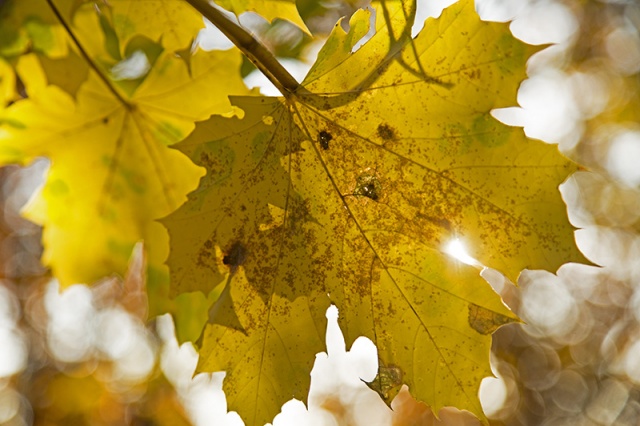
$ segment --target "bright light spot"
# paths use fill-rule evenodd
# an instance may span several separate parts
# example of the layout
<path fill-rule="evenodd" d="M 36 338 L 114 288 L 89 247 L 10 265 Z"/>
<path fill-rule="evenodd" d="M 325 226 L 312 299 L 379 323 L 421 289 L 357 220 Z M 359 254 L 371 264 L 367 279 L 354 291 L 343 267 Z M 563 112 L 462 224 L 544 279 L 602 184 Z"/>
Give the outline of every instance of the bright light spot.
<path fill-rule="evenodd" d="M 123 80 L 133 80 L 142 77 L 148 73 L 151 67 L 151 65 L 145 53 L 141 50 L 137 50 L 132 53 L 132 55 L 114 65 L 111 69 L 112 79 L 116 81 Z"/>
<path fill-rule="evenodd" d="M 638 160 L 640 157 L 640 131 L 628 131 L 621 134 L 614 138 L 611 148 L 608 155 L 608 162 L 607 167 L 612 175 L 630 186 L 635 186 L 640 184 L 640 167 L 638 167 Z"/>
<path fill-rule="evenodd" d="M 459 239 L 455 238 L 446 245 L 445 252 L 446 253 L 460 261 L 466 264 L 474 266 L 481 266 L 480 262 L 479 262 L 474 258 L 469 255 L 465 246 L 463 242 Z"/>
<path fill-rule="evenodd" d="M 4 377 L 9 377 L 18 373 L 26 367 L 27 356 L 28 352 L 27 344 L 23 334 L 17 327 L 17 322 L 20 314 L 18 301 L 14 294 L 0 284 L 0 379 Z"/>
<path fill-rule="evenodd" d="M 168 313 L 157 319 L 158 334 L 163 343 L 160 365 L 165 375 L 175 388 L 179 398 L 192 422 L 196 426 L 213 424 L 223 426 L 240 426 L 245 424 L 236 412 L 227 412 L 227 406 L 226 397 L 222 388 L 223 380 L 225 376 L 225 372 L 207 373 L 201 373 L 193 376 L 199 356 L 191 343 L 185 343 L 179 346 L 175 335 L 175 329 L 172 318 Z"/>
<path fill-rule="evenodd" d="M 378 368 L 378 359 L 377 350 L 372 341 L 365 337 L 361 336 L 356 339 L 349 351 L 345 350 L 344 338 L 338 323 L 338 310 L 332 305 L 327 311 L 327 341 L 328 351 L 317 354 L 311 374 L 311 385 L 308 399 L 309 411 L 317 415 L 330 416 L 326 407 L 333 407 L 332 413 L 341 412 L 341 418 L 336 417 L 338 424 L 346 424 L 348 419 L 352 419 L 354 424 L 391 424 L 391 412 L 378 395 L 366 386 L 362 380 L 370 381 L 376 376 Z M 301 423 L 296 420 L 285 422 L 283 416 L 278 425 L 296 425 Z M 333 424 L 327 420 L 318 424 Z"/>
<path fill-rule="evenodd" d="M 283 405 L 280 413 L 276 415 L 273 422 L 273 426 L 288 426 L 294 424 L 301 424 L 317 426 L 325 424 L 316 416 L 311 415 L 303 402 L 296 399 L 292 399 Z M 333 424 L 336 424 L 334 420 Z"/>
<path fill-rule="evenodd" d="M 119 308 L 111 308 L 98 312 L 94 320 L 95 331 L 99 337 L 96 342 L 96 346 L 111 359 L 115 359 L 122 358 L 130 352 L 135 344 L 135 325 L 131 317 L 123 310 Z"/>
<path fill-rule="evenodd" d="M 606 38 L 606 51 L 615 68 L 625 75 L 631 75 L 640 71 L 640 40 L 636 31 L 625 28 L 615 28 Z"/>
<path fill-rule="evenodd" d="M 6 287 L 0 285 L 0 326 L 4 326 L 13 327 L 16 323 L 19 317 L 19 305 L 17 300 L 13 293 L 9 291 Z"/>
<path fill-rule="evenodd" d="M 638 353 L 640 353 L 640 341 L 636 341 L 628 347 L 625 352 L 624 361 L 624 369 L 626 374 L 632 382 L 636 384 L 640 383 L 640 361 L 638 358 Z"/>
<path fill-rule="evenodd" d="M 495 0 L 476 0 L 476 9 L 481 19 L 487 21 L 507 22 L 511 21 L 521 14 L 525 8 L 530 7 L 529 1 Z"/>
<path fill-rule="evenodd" d="M 574 72 L 568 76 L 568 81 L 571 85 L 573 99 L 580 114 L 586 119 L 591 118 L 602 112 L 609 102 L 610 91 L 606 81 L 605 76 L 595 72 Z"/>
<path fill-rule="evenodd" d="M 145 380 L 152 372 L 155 362 L 155 349 L 149 341 L 145 334 L 138 333 L 135 345 L 122 357 L 115 360 L 114 369 L 114 375 L 117 379 L 122 381 L 139 382 Z"/>
<path fill-rule="evenodd" d="M 515 37 L 535 45 L 547 43 L 561 43 L 569 39 L 576 31 L 578 27 L 578 22 L 572 11 L 566 6 L 558 2 L 542 0 L 530 3 L 511 24 L 510 28 Z"/>
<path fill-rule="evenodd" d="M 79 362 L 90 356 L 90 352 L 95 338 L 92 327 L 92 321 L 95 316 L 95 310 L 93 306 L 91 290 L 85 285 L 74 285 L 60 293 L 58 283 L 53 280 L 47 287 L 45 298 L 45 305 L 49 318 L 47 337 L 48 345 L 54 357 L 63 362 Z"/>
<path fill-rule="evenodd" d="M 423 28 L 426 19 L 431 17 L 435 18 L 439 17 L 444 9 L 457 1 L 455 0 L 418 0 L 417 5 L 417 9 L 413 27 L 412 28 L 412 37 L 415 37 Z"/>
<path fill-rule="evenodd" d="M 235 46 L 220 30 L 211 23 L 208 19 L 204 18 L 205 28 L 200 31 L 197 36 L 195 42 L 203 51 L 219 50 L 228 50 Z M 235 15 L 233 15 L 233 20 L 236 21 Z"/>
<path fill-rule="evenodd" d="M 26 363 L 28 350 L 25 340 L 21 332 L 17 329 L 0 327 L 0 351 L 0 378 L 4 377 L 8 377 L 18 373 L 26 367 Z"/>
<path fill-rule="evenodd" d="M 507 386 L 504 380 L 499 376 L 497 377 L 487 377 L 483 379 L 480 386 L 479 395 L 480 400 L 484 413 L 490 418 L 495 417 L 496 414 L 500 412 L 506 401 L 507 395 Z"/>
<path fill-rule="evenodd" d="M 524 327 L 527 332 L 535 332 L 535 327 L 547 336 L 552 337 L 562 336 L 572 331 L 578 319 L 578 310 L 575 300 L 562 280 L 555 275 L 544 271 L 524 271 L 519 281 L 522 289 L 522 304 L 521 316 L 529 325 Z"/>
<path fill-rule="evenodd" d="M 523 127 L 527 136 L 551 143 L 561 143 L 564 150 L 575 146 L 581 135 L 581 113 L 575 102 L 572 82 L 569 75 L 555 70 L 537 74 L 523 82 L 518 93 L 518 101 L 522 108 L 515 107 L 496 109 L 491 112 L 496 119 L 510 125 Z"/>
<path fill-rule="evenodd" d="M 151 372 L 155 363 L 154 349 L 141 322 L 120 308 L 108 308 L 98 312 L 94 321 L 94 331 L 97 338 L 95 344 L 96 348 L 114 362 L 114 376 L 117 380 L 134 382 L 144 380 Z"/>
<path fill-rule="evenodd" d="M 262 95 L 269 96 L 280 96 L 281 94 L 275 86 L 269 81 L 267 77 L 258 70 L 255 70 L 244 78 L 244 82 L 249 89 L 257 87 L 259 88 Z M 283 67 L 298 81 L 302 81 L 312 65 L 302 61 L 285 58 L 277 58 Z"/>
<path fill-rule="evenodd" d="M 346 353 L 346 344 L 342 333 L 338 324 L 338 309 L 333 304 L 326 310 L 326 317 L 328 321 L 327 325 L 326 338 L 327 354 L 334 356 L 338 356 Z"/>

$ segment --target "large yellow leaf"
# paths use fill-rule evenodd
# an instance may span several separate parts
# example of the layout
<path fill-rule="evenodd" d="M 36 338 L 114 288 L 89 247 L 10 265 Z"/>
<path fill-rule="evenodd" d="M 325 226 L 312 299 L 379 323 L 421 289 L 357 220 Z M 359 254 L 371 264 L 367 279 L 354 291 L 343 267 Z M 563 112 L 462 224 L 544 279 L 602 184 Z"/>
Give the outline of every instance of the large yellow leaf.
<path fill-rule="evenodd" d="M 39 6 L 39 14 L 48 13 L 60 22 L 66 33 L 69 53 L 55 64 L 31 54 L 20 58 L 17 69 L 25 84 L 29 99 L 18 101 L 0 115 L 0 163 L 27 163 L 41 155 L 52 160 L 45 186 L 27 207 L 26 216 L 43 225 L 44 261 L 63 285 L 92 281 L 115 272 L 124 273 L 134 243 L 145 240 L 152 276 L 163 270 L 168 250 L 168 237 L 165 229 L 155 220 L 177 209 L 204 173 L 183 154 L 168 147 L 190 134 L 195 121 L 205 119 L 213 113 L 229 113 L 232 109 L 226 97 L 226 93 L 248 93 L 238 73 L 241 59 L 237 52 L 191 52 L 191 42 L 203 20 L 184 2 L 162 2 L 114 1 L 107 12 L 77 1 L 30 1 L 31 7 Z M 148 69 L 135 78 L 120 77 L 110 68 L 106 58 L 126 57 L 140 51 L 148 62 Z M 189 14 L 199 17 L 199 24 L 188 20 L 182 27 L 192 31 L 190 37 L 182 31 L 170 31 L 182 24 L 174 20 Z M 158 13 L 157 22 L 166 26 L 147 34 L 148 18 Z M 127 38 L 124 28 L 137 36 Z M 113 26 L 108 18 L 121 23 Z M 168 35 L 159 37 L 162 29 Z"/>
<path fill-rule="evenodd" d="M 449 404 L 484 418 L 477 395 L 481 379 L 491 374 L 488 362 L 492 331 L 516 319 L 473 267 L 462 264 L 444 253 L 446 243 L 459 237 L 469 245 L 471 255 L 515 280 L 522 268 L 556 268 L 567 261 L 582 260 L 557 187 L 575 168 L 555 147 L 526 139 L 521 129 L 507 127 L 491 118 L 490 109 L 514 105 L 527 58 L 537 49 L 513 39 L 506 24 L 480 22 L 470 1 L 463 1 L 446 10 L 438 21 L 430 20 L 415 41 L 378 28 L 378 34 L 353 54 L 348 54 L 364 29 L 365 12 L 352 18 L 350 35 L 336 27 L 303 87 L 289 98 L 237 98 L 232 101 L 246 112 L 243 119 L 215 117 L 203 123 L 178 147 L 209 172 L 187 203 L 165 221 L 171 236 L 170 268 L 173 283 L 181 292 L 225 286 L 220 298 L 211 308 L 209 322 L 201 335 L 199 371 L 226 370 L 225 389 L 230 407 L 243 415 L 248 424 L 264 424 L 289 397 L 305 398 L 313 355 L 323 349 L 324 312 L 331 301 L 341 309 L 344 334 L 349 343 L 362 334 L 376 342 L 380 358 L 379 378 L 371 385 L 385 398 L 391 398 L 403 383 L 436 411 Z M 338 63 L 322 55 L 336 53 L 344 58 Z"/>

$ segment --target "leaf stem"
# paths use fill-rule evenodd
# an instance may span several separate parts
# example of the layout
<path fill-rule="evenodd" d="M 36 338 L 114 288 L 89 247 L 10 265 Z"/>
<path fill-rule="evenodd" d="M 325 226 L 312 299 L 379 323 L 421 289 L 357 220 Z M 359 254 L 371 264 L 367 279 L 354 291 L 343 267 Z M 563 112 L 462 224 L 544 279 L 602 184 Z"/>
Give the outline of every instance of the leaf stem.
<path fill-rule="evenodd" d="M 297 91 L 300 85 L 282 65 L 277 60 L 270 51 L 248 32 L 243 28 L 229 19 L 219 10 L 213 6 L 206 0 L 187 0 L 188 3 L 210 21 L 263 73 L 276 87 L 285 97 L 287 97 Z"/>

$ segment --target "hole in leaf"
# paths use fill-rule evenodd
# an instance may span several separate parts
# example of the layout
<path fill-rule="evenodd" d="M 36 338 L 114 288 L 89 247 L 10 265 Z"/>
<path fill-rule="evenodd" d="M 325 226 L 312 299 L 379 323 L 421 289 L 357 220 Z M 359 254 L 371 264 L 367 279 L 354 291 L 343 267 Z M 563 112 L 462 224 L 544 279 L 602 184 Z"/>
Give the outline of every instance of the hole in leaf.
<path fill-rule="evenodd" d="M 354 193 L 356 195 L 364 196 L 373 200 L 377 202 L 381 195 L 381 185 L 379 181 L 376 176 L 370 174 L 366 174 L 357 177 L 356 186 Z"/>

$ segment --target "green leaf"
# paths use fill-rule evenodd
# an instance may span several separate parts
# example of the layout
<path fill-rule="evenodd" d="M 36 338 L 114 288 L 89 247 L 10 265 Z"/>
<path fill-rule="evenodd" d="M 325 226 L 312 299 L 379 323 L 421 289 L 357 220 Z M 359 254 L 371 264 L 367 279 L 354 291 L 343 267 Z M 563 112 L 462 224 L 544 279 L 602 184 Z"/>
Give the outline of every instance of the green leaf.
<path fill-rule="evenodd" d="M 234 104 L 245 111 L 243 119 L 215 117 L 197 125 L 195 131 L 177 147 L 209 171 L 187 203 L 164 221 L 171 235 L 170 265 L 172 282 L 178 292 L 209 291 L 224 284 L 224 296 L 210 308 L 210 317 L 201 337 L 199 371 L 226 370 L 225 389 L 230 409 L 240 412 L 248 424 L 265 424 L 288 398 L 305 398 L 313 356 L 324 349 L 325 310 L 332 301 L 342 311 L 341 323 L 348 345 L 363 334 L 379 347 L 380 376 L 371 386 L 390 399 L 400 383 L 406 383 L 415 397 L 429 404 L 436 413 L 442 406 L 456 406 L 485 419 L 477 396 L 481 378 L 490 375 L 489 360 L 492 331 L 516 319 L 475 269 L 445 254 L 447 242 L 459 238 L 468 244 L 471 256 L 515 279 L 523 268 L 555 269 L 565 262 L 582 260 L 557 187 L 575 168 L 555 147 L 527 139 L 521 129 L 508 127 L 491 118 L 490 110 L 515 104 L 518 85 L 525 76 L 525 62 L 537 49 L 513 39 L 506 24 L 480 22 L 471 1 L 462 1 L 446 10 L 438 20 L 430 20 L 414 41 L 405 35 L 410 26 L 408 5 L 378 13 L 377 34 L 355 53 L 347 54 L 366 26 L 367 13 L 357 14 L 347 35 L 337 26 L 303 88 L 287 98 L 233 98 Z M 337 64 L 327 54 L 339 54 L 343 60 Z"/>

